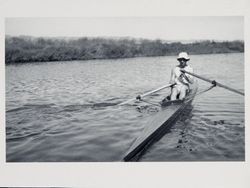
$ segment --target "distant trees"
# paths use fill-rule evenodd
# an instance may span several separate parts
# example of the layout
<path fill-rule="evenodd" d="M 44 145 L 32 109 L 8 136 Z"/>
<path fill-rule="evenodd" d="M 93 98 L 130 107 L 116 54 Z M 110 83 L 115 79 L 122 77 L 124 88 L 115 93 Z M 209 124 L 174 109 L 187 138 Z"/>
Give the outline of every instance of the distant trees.
<path fill-rule="evenodd" d="M 223 53 L 244 52 L 244 43 L 241 41 L 223 42 L 207 41 L 203 41 L 185 44 L 179 42 L 169 43 L 158 40 L 150 40 L 142 39 L 138 40 L 134 39 L 118 39 L 96 38 L 87 38 L 85 37 L 74 39 L 46 38 L 22 37 L 6 37 L 5 42 L 6 51 L 5 52 L 5 60 L 6 64 L 11 63 L 36 62 L 55 61 L 83 60 L 96 59 L 121 58 L 144 56 L 156 56 L 175 55 L 181 51 L 186 51 L 192 54 L 200 54 Z"/>

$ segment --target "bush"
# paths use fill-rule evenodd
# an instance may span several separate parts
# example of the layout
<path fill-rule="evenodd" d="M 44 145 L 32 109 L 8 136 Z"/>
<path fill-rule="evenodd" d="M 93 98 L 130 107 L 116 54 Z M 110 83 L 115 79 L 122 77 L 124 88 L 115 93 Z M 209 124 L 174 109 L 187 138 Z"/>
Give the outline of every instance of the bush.
<path fill-rule="evenodd" d="M 97 59 L 120 58 L 124 58 L 142 56 L 156 56 L 175 55 L 182 51 L 187 51 L 191 54 L 229 53 L 244 52 L 244 43 L 241 41 L 222 42 L 208 41 L 203 41 L 185 44 L 179 42 L 171 43 L 164 42 L 160 40 L 149 40 L 143 39 L 139 40 L 133 39 L 117 39 L 95 38 L 86 38 L 86 37 L 75 39 L 44 38 L 25 37 L 6 37 L 5 41 L 6 45 L 5 60 L 6 64 L 12 63 L 35 62 L 60 61 L 79 60 Z"/>

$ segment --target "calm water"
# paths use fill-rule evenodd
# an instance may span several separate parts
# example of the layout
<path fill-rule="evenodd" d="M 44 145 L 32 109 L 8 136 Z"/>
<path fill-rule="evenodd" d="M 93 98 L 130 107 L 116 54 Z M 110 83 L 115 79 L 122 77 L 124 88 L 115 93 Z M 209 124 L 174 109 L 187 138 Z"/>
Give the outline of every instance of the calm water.
<path fill-rule="evenodd" d="M 153 117 L 161 108 L 143 102 L 119 107 L 114 105 L 139 94 L 165 85 L 169 81 L 171 69 L 177 62 L 175 57 L 154 57 L 152 58 L 139 58 L 112 60 L 102 60 L 40 63 L 6 66 L 6 145 L 7 161 L 23 162 L 52 161 L 120 161 L 135 139 L 139 136 L 147 121 Z M 244 97 L 220 88 L 215 88 L 196 97 L 193 103 L 192 108 L 179 119 L 170 131 L 159 141 L 150 147 L 141 158 L 140 161 L 245 161 L 245 144 Z M 218 55 L 192 55 L 190 63 L 194 68 L 196 73 L 238 89 L 244 92 L 244 54 L 220 54 Z M 145 99 L 152 102 L 158 102 L 170 91 L 166 90 Z M 210 87 L 208 83 L 199 80 L 199 91 Z"/>

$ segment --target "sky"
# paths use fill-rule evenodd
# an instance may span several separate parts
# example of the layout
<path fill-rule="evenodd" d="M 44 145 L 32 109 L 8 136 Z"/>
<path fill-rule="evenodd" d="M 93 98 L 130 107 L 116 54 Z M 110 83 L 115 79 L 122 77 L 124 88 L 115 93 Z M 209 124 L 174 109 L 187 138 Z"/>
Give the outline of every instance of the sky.
<path fill-rule="evenodd" d="M 18 36 L 23 35 L 41 37 L 128 37 L 139 38 L 183 41 L 196 40 L 221 40 L 226 41 L 237 40 L 244 40 L 244 21 L 243 17 L 237 16 L 200 17 L 196 16 L 190 17 L 114 17 L 66 18 L 6 18 L 5 23 L 5 35 Z"/>

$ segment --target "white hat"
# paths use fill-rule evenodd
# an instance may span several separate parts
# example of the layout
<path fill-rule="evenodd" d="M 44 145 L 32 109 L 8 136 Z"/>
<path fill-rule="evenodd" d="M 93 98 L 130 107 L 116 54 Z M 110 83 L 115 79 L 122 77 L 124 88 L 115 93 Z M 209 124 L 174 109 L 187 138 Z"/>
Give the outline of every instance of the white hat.
<path fill-rule="evenodd" d="M 177 60 L 182 59 L 184 59 L 188 61 L 189 59 L 190 61 L 190 59 L 187 53 L 186 52 L 182 52 L 180 53 L 179 54 Z"/>

